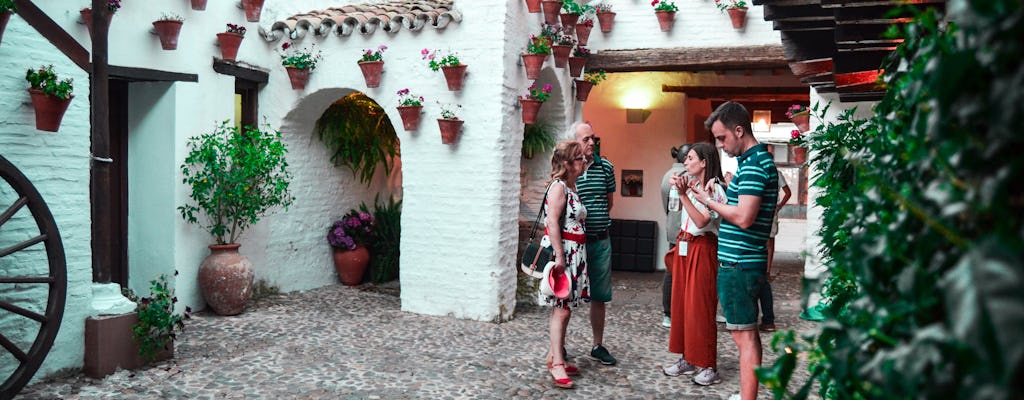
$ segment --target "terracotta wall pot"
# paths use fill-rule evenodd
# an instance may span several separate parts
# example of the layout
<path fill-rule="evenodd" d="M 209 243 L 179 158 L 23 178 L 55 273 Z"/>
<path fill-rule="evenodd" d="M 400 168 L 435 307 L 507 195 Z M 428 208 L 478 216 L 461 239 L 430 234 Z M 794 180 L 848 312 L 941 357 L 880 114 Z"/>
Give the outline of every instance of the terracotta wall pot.
<path fill-rule="evenodd" d="M 576 87 L 576 99 L 579 101 L 586 101 L 592 88 L 594 85 L 588 81 L 578 80 L 574 80 Z"/>
<path fill-rule="evenodd" d="M 384 63 L 383 61 L 362 61 L 358 63 L 362 71 L 366 84 L 368 88 L 375 88 L 379 87 Z"/>
<path fill-rule="evenodd" d="M 575 28 L 578 44 L 580 46 L 586 46 L 593 26 L 588 26 L 584 24 L 576 24 Z"/>
<path fill-rule="evenodd" d="M 805 163 L 807 159 L 807 148 L 799 146 L 795 146 L 791 145 L 789 148 L 790 152 L 789 156 L 791 163 L 801 164 Z"/>
<path fill-rule="evenodd" d="M 461 129 L 464 123 L 464 121 L 456 119 L 452 120 L 448 119 L 437 119 L 438 122 L 443 144 L 454 144 Z"/>
<path fill-rule="evenodd" d="M 220 315 L 236 315 L 243 312 L 247 301 L 251 298 L 254 276 L 254 270 L 251 262 L 237 251 L 241 244 L 227 244 L 225 245 L 209 245 L 211 254 L 204 259 L 199 268 L 198 278 L 201 294 L 206 302 L 214 312 Z"/>
<path fill-rule="evenodd" d="M 163 20 L 153 22 L 153 25 L 160 40 L 163 50 L 176 50 L 181 27 L 183 23 L 183 21 Z"/>
<path fill-rule="evenodd" d="M 797 114 L 790 118 L 792 122 L 796 125 L 800 132 L 805 132 L 809 131 L 809 113 L 800 113 L 802 114 Z"/>
<path fill-rule="evenodd" d="M 564 14 L 559 14 L 559 18 L 564 31 L 569 32 L 574 31 L 580 16 L 580 14 L 574 13 L 562 13 Z"/>
<path fill-rule="evenodd" d="M 528 12 L 533 13 L 537 13 L 541 11 L 541 0 L 525 0 L 528 10 Z"/>
<path fill-rule="evenodd" d="M 403 126 L 406 131 L 413 131 L 418 129 L 422 108 L 422 106 L 398 106 L 397 108 L 403 122 Z"/>
<path fill-rule="evenodd" d="M 301 69 L 293 67 L 288 66 L 286 68 L 290 81 L 291 85 L 294 90 L 303 90 L 308 82 L 310 74 L 310 68 L 305 68 Z"/>
<path fill-rule="evenodd" d="M 335 268 L 341 282 L 347 286 L 355 286 L 361 284 L 368 267 L 370 256 L 368 249 L 364 245 L 360 244 L 353 250 L 333 249 L 333 257 Z"/>
<path fill-rule="evenodd" d="M 242 0 L 243 7 L 245 11 L 247 22 L 259 22 L 260 20 L 264 0 Z"/>
<path fill-rule="evenodd" d="M 207 0 L 191 0 L 191 8 L 194 10 L 198 10 L 200 11 L 205 10 L 207 4 Z"/>
<path fill-rule="evenodd" d="M 241 34 L 231 32 L 223 32 L 217 34 L 218 44 L 221 50 L 223 61 L 236 61 L 237 53 L 244 36 Z"/>
<path fill-rule="evenodd" d="M 85 24 L 90 35 L 92 34 L 92 23 L 93 21 L 91 8 L 86 8 L 79 11 L 82 19 Z M 105 16 L 106 24 L 107 22 L 108 27 L 112 21 L 113 13 L 107 12 Z"/>
<path fill-rule="evenodd" d="M 522 106 L 522 121 L 526 124 L 533 124 L 536 122 L 536 118 L 540 108 L 543 102 L 533 99 L 524 98 L 520 97 L 519 100 Z"/>
<path fill-rule="evenodd" d="M 543 0 L 541 5 L 543 10 L 545 23 L 550 24 L 559 24 L 559 19 L 558 15 L 562 6 L 562 0 Z"/>
<path fill-rule="evenodd" d="M 674 24 L 675 11 L 656 11 L 656 15 L 662 32 L 666 32 L 671 31 Z"/>
<path fill-rule="evenodd" d="M 571 77 L 576 78 L 580 76 L 587 61 L 587 58 L 583 57 L 576 57 L 570 56 L 568 59 L 568 63 Z"/>
<path fill-rule="evenodd" d="M 449 91 L 459 91 L 462 89 L 466 70 L 468 66 L 464 64 L 461 64 L 457 66 L 442 66 L 441 68 L 445 78 Z"/>
<path fill-rule="evenodd" d="M 537 79 L 543 66 L 544 62 L 549 56 L 546 54 L 522 54 L 523 63 L 526 70 L 527 79 Z"/>
<path fill-rule="evenodd" d="M 35 111 L 36 129 L 46 131 L 57 132 L 60 126 L 63 117 L 74 95 L 66 99 L 60 99 L 56 97 L 45 94 L 42 90 L 34 89 L 28 89 Z"/>
<path fill-rule="evenodd" d="M 746 19 L 746 14 L 748 9 L 745 7 L 740 8 L 731 8 L 727 9 L 732 25 L 734 29 L 743 29 L 745 25 Z"/>
<path fill-rule="evenodd" d="M 612 31 L 614 20 L 616 13 L 612 12 L 608 12 L 606 13 L 597 13 L 597 18 L 600 26 L 600 30 L 604 33 L 608 33 Z"/>
<path fill-rule="evenodd" d="M 572 46 L 566 45 L 556 45 L 552 46 L 552 50 L 554 57 L 554 61 L 555 67 L 560 68 L 565 68 L 567 65 L 567 61 L 570 54 L 571 54 Z"/>
<path fill-rule="evenodd" d="M 11 15 L 9 12 L 0 12 L 0 44 L 2 44 L 2 40 L 3 36 L 5 30 Z"/>

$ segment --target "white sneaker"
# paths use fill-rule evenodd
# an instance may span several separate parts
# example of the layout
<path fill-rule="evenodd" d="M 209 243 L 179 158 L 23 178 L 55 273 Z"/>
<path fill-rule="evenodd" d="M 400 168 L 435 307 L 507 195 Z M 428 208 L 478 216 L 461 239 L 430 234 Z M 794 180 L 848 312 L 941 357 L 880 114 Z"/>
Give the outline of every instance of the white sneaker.
<path fill-rule="evenodd" d="M 714 368 L 702 368 L 693 378 L 693 382 L 699 385 L 708 386 L 713 384 L 717 384 L 722 382 L 722 380 Z"/>
<path fill-rule="evenodd" d="M 697 367 L 694 366 L 686 361 L 682 356 L 677 362 L 673 364 L 666 368 L 663 368 L 663 373 L 668 376 L 688 375 L 692 374 L 696 371 Z"/>
<path fill-rule="evenodd" d="M 669 316 L 664 316 L 661 324 L 663 327 L 670 328 L 671 326 L 671 320 Z"/>

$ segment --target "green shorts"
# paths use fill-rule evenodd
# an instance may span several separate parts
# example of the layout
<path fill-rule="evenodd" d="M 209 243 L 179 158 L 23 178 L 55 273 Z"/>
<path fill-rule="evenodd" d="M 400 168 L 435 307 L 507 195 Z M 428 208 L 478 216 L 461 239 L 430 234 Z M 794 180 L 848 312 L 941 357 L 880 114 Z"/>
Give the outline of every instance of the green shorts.
<path fill-rule="evenodd" d="M 732 265 L 721 264 L 718 269 L 717 286 L 718 295 L 726 321 L 726 330 L 757 330 L 758 305 L 757 298 L 762 286 L 767 282 L 765 270 L 759 268 L 755 269 L 742 269 Z"/>
<path fill-rule="evenodd" d="M 590 301 L 597 302 L 610 302 L 612 298 L 612 289 L 610 265 L 611 261 L 611 243 L 609 237 L 601 240 L 591 241 L 588 240 L 586 244 L 587 258 L 587 265 L 590 289 Z"/>

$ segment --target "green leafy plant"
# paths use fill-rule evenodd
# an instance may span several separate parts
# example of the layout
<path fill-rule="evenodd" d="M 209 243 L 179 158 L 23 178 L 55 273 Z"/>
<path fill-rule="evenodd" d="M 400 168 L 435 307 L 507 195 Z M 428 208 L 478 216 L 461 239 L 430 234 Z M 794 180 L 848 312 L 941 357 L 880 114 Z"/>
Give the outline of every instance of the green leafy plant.
<path fill-rule="evenodd" d="M 396 92 L 400 96 L 399 101 L 399 106 L 422 106 L 424 99 L 422 96 L 417 96 L 411 93 L 408 88 L 404 88 Z"/>
<path fill-rule="evenodd" d="M 651 3 L 652 6 L 655 7 L 655 11 L 669 12 L 673 12 L 678 11 L 678 7 L 674 3 L 673 1 L 661 0 L 653 0 Z"/>
<path fill-rule="evenodd" d="M 108 0 L 107 3 L 107 7 L 108 9 L 112 14 L 119 10 L 122 7 L 121 0 Z"/>
<path fill-rule="evenodd" d="M 398 278 L 399 266 L 401 227 L 401 209 L 402 201 L 390 197 L 386 203 L 380 200 L 379 195 L 374 197 L 374 209 L 372 213 L 375 220 L 375 228 L 373 232 L 373 240 L 369 242 L 371 256 L 370 268 L 371 280 L 375 283 L 382 283 Z M 370 209 L 364 202 L 359 208 L 363 212 L 369 213 Z"/>
<path fill-rule="evenodd" d="M 327 147 L 334 165 L 344 165 L 351 169 L 360 182 L 368 185 L 372 180 L 378 165 L 383 165 L 386 174 L 390 174 L 395 159 L 399 154 L 399 142 L 396 132 L 383 108 L 363 93 L 355 92 L 344 97 L 328 107 L 316 122 L 315 129 L 320 139 Z"/>
<path fill-rule="evenodd" d="M 4 12 L 8 13 L 12 13 L 12 14 L 17 12 L 17 8 L 13 0 L 0 0 L 0 13 Z"/>
<path fill-rule="evenodd" d="M 277 207 L 287 208 L 294 200 L 289 191 L 290 174 L 287 170 L 286 147 L 281 141 L 281 133 L 270 129 L 262 130 L 247 126 L 243 128 L 229 126 L 225 120 L 212 132 L 190 138 L 187 144 L 189 151 L 181 168 L 184 183 L 190 187 L 190 202 L 177 208 L 186 222 L 198 224 L 213 236 L 217 244 L 236 243 L 241 234 L 250 226 L 256 223 L 271 210 Z"/>
<path fill-rule="evenodd" d="M 543 102 L 547 101 L 550 97 L 550 94 L 552 90 L 552 87 L 549 83 L 540 88 L 537 87 L 535 83 L 528 88 L 528 94 L 524 98 L 531 99 Z"/>
<path fill-rule="evenodd" d="M 226 23 L 226 32 L 231 33 L 236 33 L 244 36 L 247 30 L 244 26 L 233 24 L 228 23 L 227 25 Z"/>
<path fill-rule="evenodd" d="M 441 110 L 440 115 L 442 119 L 455 120 L 459 119 L 455 111 L 458 109 L 461 109 L 461 105 L 457 104 L 453 106 L 449 104 L 438 103 Z"/>
<path fill-rule="evenodd" d="M 787 109 L 786 114 L 787 118 L 793 118 L 794 116 L 808 114 L 810 113 L 810 110 L 806 107 L 800 104 L 793 104 Z"/>
<path fill-rule="evenodd" d="M 582 80 L 591 83 L 596 86 L 601 82 L 607 79 L 606 73 L 601 70 L 591 71 L 585 72 Z"/>
<path fill-rule="evenodd" d="M 524 137 L 522 147 L 522 156 L 528 159 L 532 159 L 535 155 L 545 153 L 554 149 L 556 142 L 556 136 L 553 134 L 554 130 L 550 125 L 538 123 L 536 124 L 528 124 L 524 129 Z"/>
<path fill-rule="evenodd" d="M 138 322 L 131 327 L 133 335 L 139 346 L 139 354 L 148 361 L 152 361 L 161 350 L 169 350 L 171 345 L 176 339 L 176 334 L 184 330 L 184 320 L 190 319 L 191 308 L 186 306 L 184 314 L 175 313 L 174 309 L 178 299 L 174 296 L 174 290 L 169 288 L 166 275 L 162 274 L 151 282 L 150 296 L 139 299 L 137 310 L 138 316 Z M 177 277 L 177 271 L 173 274 Z"/>
<path fill-rule="evenodd" d="M 384 51 L 386 51 L 388 47 L 385 45 L 380 45 L 376 50 L 370 49 L 366 49 L 362 54 L 361 58 L 358 62 L 379 61 L 383 61 L 382 55 Z"/>
<path fill-rule="evenodd" d="M 73 92 L 73 81 L 70 77 L 60 81 L 51 64 L 35 70 L 29 69 L 26 74 L 26 79 L 30 84 L 30 88 L 36 90 L 41 90 L 47 95 L 63 99 L 67 99 L 71 97 Z"/>
<path fill-rule="evenodd" d="M 564 0 L 562 4 L 562 8 L 565 12 L 571 14 L 583 14 L 594 9 L 594 8 L 588 5 L 584 4 L 581 5 L 574 0 Z"/>
<path fill-rule="evenodd" d="M 422 59 L 427 60 L 429 68 L 436 72 L 442 67 L 447 66 L 457 66 L 461 64 L 456 52 L 442 53 L 438 50 L 431 51 L 431 50 L 424 48 L 421 52 Z"/>
<path fill-rule="evenodd" d="M 549 54 L 552 52 L 550 39 L 542 36 L 537 36 L 531 35 L 527 46 L 526 53 L 529 54 L 537 54 L 544 55 Z"/>
<path fill-rule="evenodd" d="M 321 52 L 317 50 L 315 53 L 312 49 L 301 49 L 295 50 L 289 54 L 286 52 L 291 48 L 295 46 L 290 42 L 284 42 L 281 47 L 286 53 L 281 55 L 282 65 L 286 67 L 291 67 L 299 69 L 305 69 L 314 70 L 319 62 L 322 58 Z M 312 47 L 316 47 L 313 43 Z"/>
<path fill-rule="evenodd" d="M 172 21 L 183 22 L 185 19 L 181 16 L 175 13 L 163 13 L 159 19 L 157 20 L 160 21 Z"/>
<path fill-rule="evenodd" d="M 580 57 L 587 58 L 591 56 L 592 54 L 591 50 L 590 50 L 583 46 L 578 46 L 573 49 L 572 55 L 575 57 Z"/>
<path fill-rule="evenodd" d="M 564 30 L 559 30 L 554 39 L 554 43 L 560 45 L 564 45 L 573 46 L 576 44 L 576 40 L 573 38 L 572 33 Z"/>
<path fill-rule="evenodd" d="M 729 9 L 734 9 L 747 8 L 747 3 L 743 0 L 715 0 L 716 5 L 723 13 Z"/>

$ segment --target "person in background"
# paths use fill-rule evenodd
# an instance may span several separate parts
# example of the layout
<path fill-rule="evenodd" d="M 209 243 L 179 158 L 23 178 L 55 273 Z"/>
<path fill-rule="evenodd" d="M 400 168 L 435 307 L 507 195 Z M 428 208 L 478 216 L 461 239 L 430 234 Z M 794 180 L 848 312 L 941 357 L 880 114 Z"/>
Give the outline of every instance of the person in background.
<path fill-rule="evenodd" d="M 552 170 L 551 178 L 543 205 L 545 233 L 539 246 L 552 248 L 555 258 L 554 273 L 566 273 L 572 282 L 568 297 L 561 299 L 551 296 L 541 295 L 541 303 L 553 308 L 549 322 L 549 348 L 546 365 L 555 386 L 561 388 L 572 388 L 575 384 L 569 376 L 578 374 L 578 368 L 567 364 L 563 352 L 567 328 L 571 314 L 571 309 L 579 306 L 581 300 L 585 300 L 588 294 L 586 237 L 584 227 L 587 211 L 580 201 L 576 191 L 575 179 L 582 173 L 586 159 L 582 148 L 577 141 L 564 141 L 557 144 L 551 159 Z"/>
<path fill-rule="evenodd" d="M 779 212 L 792 195 L 791 190 L 788 186 L 783 174 L 778 173 L 778 184 L 783 194 L 777 205 L 773 220 L 772 227 L 767 244 L 768 249 L 766 274 L 767 282 L 762 288 L 758 296 L 761 313 L 762 315 L 760 327 L 760 331 L 773 332 L 776 330 L 771 283 L 774 279 L 772 272 L 774 255 L 775 239 L 779 229 Z"/>
<path fill-rule="evenodd" d="M 595 152 L 598 139 L 591 125 L 584 122 L 577 122 L 571 125 L 567 133 L 567 139 L 574 139 L 582 145 L 589 162 L 583 173 L 576 181 L 576 185 L 580 199 L 588 211 L 586 226 L 587 263 L 590 287 L 590 319 L 593 336 L 593 346 L 589 355 L 605 365 L 615 365 L 617 361 L 604 345 L 604 333 L 607 304 L 612 300 L 611 267 L 611 243 L 608 233 L 611 225 L 610 210 L 613 204 L 613 194 L 616 190 L 614 167 L 611 162 L 601 157 Z"/>
<path fill-rule="evenodd" d="M 670 178 L 685 171 L 686 169 L 683 163 L 689 151 L 690 145 L 684 144 L 678 147 L 670 147 L 670 154 L 675 161 L 671 167 L 663 177 L 661 185 L 661 192 L 663 207 L 666 213 L 666 224 L 665 235 L 670 248 L 676 245 L 677 236 L 680 230 L 681 213 L 682 209 L 674 211 L 668 209 L 668 199 L 670 188 Z M 662 326 L 667 327 L 671 327 L 671 306 L 672 282 L 671 265 L 666 265 L 666 270 L 662 284 L 662 295 L 663 315 Z"/>

